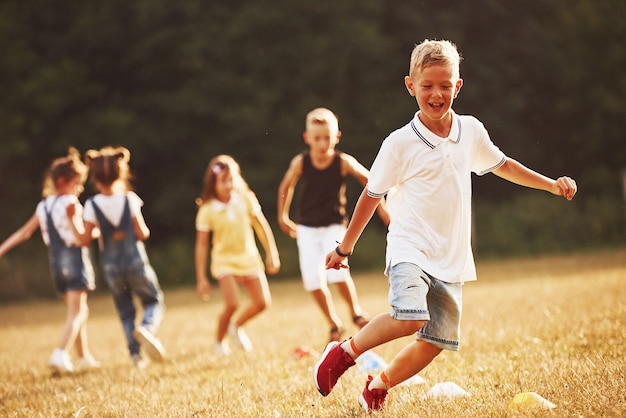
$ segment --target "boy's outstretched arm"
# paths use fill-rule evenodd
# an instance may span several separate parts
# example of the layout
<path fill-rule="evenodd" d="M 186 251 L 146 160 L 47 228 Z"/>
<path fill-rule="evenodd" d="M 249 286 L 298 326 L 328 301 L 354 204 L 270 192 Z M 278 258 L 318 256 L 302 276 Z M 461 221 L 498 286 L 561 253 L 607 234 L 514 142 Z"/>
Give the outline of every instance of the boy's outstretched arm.
<path fill-rule="evenodd" d="M 530 169 L 513 159 L 507 158 L 504 164 L 492 172 L 498 176 L 516 184 L 531 188 L 547 191 L 553 194 L 564 197 L 568 200 L 572 200 L 577 191 L 577 187 L 576 183 L 572 178 L 565 176 L 560 177 L 555 180 L 545 176 Z"/>
<path fill-rule="evenodd" d="M 326 269 L 338 269 L 346 266 L 342 263 L 347 256 L 341 256 L 339 252 L 346 254 L 352 253 L 354 246 L 373 215 L 382 198 L 376 198 L 372 197 L 367 194 L 367 188 L 364 188 L 359 198 L 342 242 L 337 248 L 338 252 L 334 250 L 327 254 L 326 259 Z"/>

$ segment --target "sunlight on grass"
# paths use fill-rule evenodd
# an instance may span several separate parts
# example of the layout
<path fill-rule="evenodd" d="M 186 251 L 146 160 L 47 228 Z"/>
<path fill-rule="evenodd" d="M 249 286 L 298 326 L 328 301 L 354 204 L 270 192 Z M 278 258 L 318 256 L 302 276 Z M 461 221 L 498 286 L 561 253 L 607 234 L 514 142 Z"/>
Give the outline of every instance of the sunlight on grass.
<path fill-rule="evenodd" d="M 328 398 L 318 395 L 311 378 L 316 355 L 296 357 L 293 350 L 304 345 L 320 353 L 328 336 L 328 328 L 298 280 L 270 282 L 274 305 L 246 328 L 255 346 L 254 352 L 235 351 L 227 358 L 216 357 L 211 351 L 216 317 L 222 305 L 218 291 L 207 304 L 198 300 L 193 289 L 166 291 L 167 312 L 159 335 L 168 350 L 168 361 L 138 371 L 131 367 L 120 325 L 110 297 L 98 295 L 90 300 L 89 338 L 94 354 L 103 364 L 101 369 L 55 377 L 47 367 L 47 360 L 59 337 L 66 309 L 58 300 L 0 306 L 0 416 L 15 417 L 336 417 L 366 416 L 356 402 L 367 376 L 356 368 L 349 369 Z M 579 417 L 621 416 L 626 413 L 625 369 L 626 347 L 626 250 L 605 253 L 479 263 L 479 281 L 465 285 L 461 352 L 445 352 L 420 374 L 426 380 L 426 384 L 395 387 L 389 394 L 386 411 L 380 415 L 392 417 L 521 417 L 548 416 Z M 362 305 L 372 315 L 387 311 L 387 283 L 380 272 L 355 275 Z M 511 409 L 507 406 L 515 394 L 534 391 L 557 406 L 553 410 L 531 408 Z M 470 393 L 468 397 L 422 399 L 430 387 L 439 382 L 453 382 Z M 374 351 L 388 362 L 409 338 L 380 346 Z M 340 314 L 348 324 L 349 313 L 339 304 Z"/>

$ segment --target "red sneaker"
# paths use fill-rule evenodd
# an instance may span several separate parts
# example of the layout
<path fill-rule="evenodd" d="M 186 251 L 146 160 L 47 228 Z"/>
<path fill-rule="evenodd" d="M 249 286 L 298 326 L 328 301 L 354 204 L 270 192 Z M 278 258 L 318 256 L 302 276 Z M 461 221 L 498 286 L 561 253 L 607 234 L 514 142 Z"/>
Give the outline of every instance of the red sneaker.
<path fill-rule="evenodd" d="M 338 380 L 347 369 L 355 364 L 355 362 L 348 353 L 342 349 L 339 342 L 333 341 L 328 343 L 319 361 L 315 364 L 314 371 L 314 379 L 315 385 L 318 390 L 323 396 L 327 396 L 332 390 Z"/>
<path fill-rule="evenodd" d="M 384 405 L 383 405 L 387 394 L 387 390 L 381 389 L 369 389 L 369 384 L 373 379 L 369 374 L 366 382 L 365 387 L 362 393 L 359 398 L 359 403 L 365 412 L 369 412 L 373 410 L 382 410 Z"/>

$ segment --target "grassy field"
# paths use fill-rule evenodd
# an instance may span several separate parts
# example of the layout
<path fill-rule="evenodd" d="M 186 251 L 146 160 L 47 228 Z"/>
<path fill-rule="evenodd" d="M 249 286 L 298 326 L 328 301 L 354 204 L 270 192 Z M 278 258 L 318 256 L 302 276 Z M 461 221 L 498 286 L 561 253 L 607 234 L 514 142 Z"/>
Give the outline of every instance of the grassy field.
<path fill-rule="evenodd" d="M 353 367 L 342 377 L 332 394 L 325 398 L 317 393 L 311 377 L 316 355 L 297 358 L 293 350 L 304 345 L 319 353 L 325 344 L 329 330 L 298 280 L 271 282 L 274 306 L 246 327 L 256 349 L 249 354 L 234 350 L 229 358 L 216 357 L 211 351 L 216 317 L 221 306 L 219 291 L 209 303 L 198 300 L 193 288 L 165 292 L 168 309 L 159 334 L 170 355 L 167 362 L 136 371 L 130 365 L 121 328 L 110 297 L 103 295 L 91 298 L 89 328 L 91 349 L 103 365 L 100 369 L 59 376 L 47 369 L 48 358 L 60 335 L 66 309 L 60 300 L 0 306 L 0 417 L 341 417 L 364 416 L 356 401 L 367 375 Z M 390 390 L 386 412 L 377 415 L 396 417 L 515 417 L 519 416 L 606 417 L 626 415 L 626 250 L 612 252 L 479 263 L 479 281 L 465 285 L 461 352 L 445 352 L 420 374 L 426 383 L 398 387 Z M 377 272 L 355 277 L 363 307 L 371 314 L 388 311 L 385 278 Z M 509 408 L 513 396 L 523 392 L 535 392 L 557 406 L 553 409 Z M 470 393 L 468 397 L 422 397 L 433 385 L 452 381 Z M 378 347 L 374 351 L 388 362 L 409 338 Z M 340 312 L 347 321 L 347 313 L 340 304 Z"/>

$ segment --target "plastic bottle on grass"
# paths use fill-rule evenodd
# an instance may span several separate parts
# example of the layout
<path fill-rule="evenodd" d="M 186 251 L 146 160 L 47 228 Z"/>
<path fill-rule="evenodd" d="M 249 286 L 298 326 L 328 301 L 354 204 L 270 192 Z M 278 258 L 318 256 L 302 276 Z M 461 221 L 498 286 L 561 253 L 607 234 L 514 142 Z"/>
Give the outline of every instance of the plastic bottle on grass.
<path fill-rule="evenodd" d="M 356 362 L 360 371 L 370 374 L 381 371 L 386 368 L 388 364 L 378 355 L 371 351 L 367 351 L 359 356 L 356 360 Z"/>

